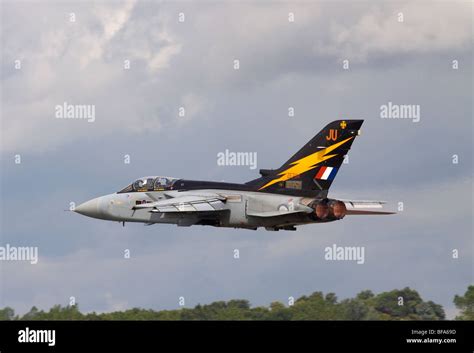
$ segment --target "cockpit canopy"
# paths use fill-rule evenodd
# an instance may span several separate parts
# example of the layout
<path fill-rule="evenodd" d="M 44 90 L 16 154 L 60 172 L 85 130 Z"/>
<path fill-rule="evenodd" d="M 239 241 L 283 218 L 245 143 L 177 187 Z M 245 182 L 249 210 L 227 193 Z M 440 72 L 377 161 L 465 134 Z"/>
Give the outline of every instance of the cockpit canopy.
<path fill-rule="evenodd" d="M 171 190 L 173 185 L 177 178 L 158 176 L 151 176 L 147 177 L 143 177 L 138 179 L 128 186 L 117 193 L 141 192 L 152 191 L 158 191 Z"/>

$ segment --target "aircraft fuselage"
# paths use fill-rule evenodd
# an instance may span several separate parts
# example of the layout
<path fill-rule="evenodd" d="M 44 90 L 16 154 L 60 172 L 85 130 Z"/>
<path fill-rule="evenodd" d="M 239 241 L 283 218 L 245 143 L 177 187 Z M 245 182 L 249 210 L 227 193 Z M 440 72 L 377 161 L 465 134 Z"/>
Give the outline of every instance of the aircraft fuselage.
<path fill-rule="evenodd" d="M 140 222 L 148 224 L 160 223 L 173 224 L 180 226 L 188 226 L 196 224 L 236 228 L 246 228 L 255 229 L 259 227 L 276 228 L 289 228 L 293 225 L 318 222 L 304 213 L 288 213 L 295 209 L 307 209 L 301 202 L 308 204 L 310 199 L 302 197 L 268 193 L 219 189 L 202 189 L 189 191 L 154 191 L 110 194 L 93 199 L 77 207 L 75 211 L 91 217 L 106 220 L 124 222 Z M 226 201 L 221 206 L 210 203 L 211 207 L 219 209 L 199 212 L 186 211 L 186 205 L 176 205 L 176 212 L 152 212 L 148 209 L 134 209 L 135 206 L 166 200 L 177 197 L 183 198 L 199 196 L 208 197 L 216 194 Z M 267 212 L 277 212 L 281 217 L 263 217 L 255 216 Z"/>

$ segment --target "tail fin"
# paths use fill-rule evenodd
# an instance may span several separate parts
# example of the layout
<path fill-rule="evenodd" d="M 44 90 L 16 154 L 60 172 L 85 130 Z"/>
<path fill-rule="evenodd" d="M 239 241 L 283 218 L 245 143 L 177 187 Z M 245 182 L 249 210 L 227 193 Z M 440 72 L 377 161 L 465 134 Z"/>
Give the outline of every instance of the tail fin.
<path fill-rule="evenodd" d="M 325 198 L 332 183 L 339 169 L 355 138 L 359 133 L 363 120 L 337 120 L 330 123 L 325 127 L 312 139 L 277 170 L 269 170 L 261 169 L 260 173 L 262 177 L 248 182 L 247 185 L 253 186 L 260 191 L 287 193 L 297 195 Z"/>

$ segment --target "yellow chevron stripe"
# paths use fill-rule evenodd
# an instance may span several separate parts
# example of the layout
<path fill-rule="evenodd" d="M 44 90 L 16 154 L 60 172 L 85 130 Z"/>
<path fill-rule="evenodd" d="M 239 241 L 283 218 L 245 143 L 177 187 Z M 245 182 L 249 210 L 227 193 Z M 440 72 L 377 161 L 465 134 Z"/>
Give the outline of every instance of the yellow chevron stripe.
<path fill-rule="evenodd" d="M 280 177 L 272 180 L 260 188 L 259 191 L 269 186 L 279 182 L 288 180 L 308 171 L 315 168 L 318 164 L 338 155 L 336 154 L 327 155 L 330 152 L 354 138 L 354 135 L 344 140 L 312 154 L 302 158 L 296 161 L 291 163 L 291 167 L 282 172 L 278 174 Z"/>

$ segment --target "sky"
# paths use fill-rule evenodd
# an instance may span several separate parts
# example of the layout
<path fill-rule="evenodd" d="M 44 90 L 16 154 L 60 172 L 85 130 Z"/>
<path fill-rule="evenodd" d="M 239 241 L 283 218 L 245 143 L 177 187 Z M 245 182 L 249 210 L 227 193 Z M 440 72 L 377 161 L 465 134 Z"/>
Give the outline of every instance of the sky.
<path fill-rule="evenodd" d="M 38 246 L 39 262 L 0 261 L 0 307 L 9 306 L 23 314 L 33 306 L 46 310 L 56 304 L 67 305 L 73 296 L 82 311 L 104 312 L 139 307 L 157 310 L 179 308 L 179 298 L 184 296 L 186 308 L 218 300 L 247 299 L 256 307 L 319 291 L 336 293 L 341 300 L 368 288 L 375 292 L 412 287 L 425 299 L 444 305 L 448 318 L 455 317 L 454 294 L 463 294 L 473 281 L 473 136 L 472 3 L 467 1 L 436 2 L 414 1 L 355 2 L 301 1 L 200 1 L 103 1 L 1 1 L 1 179 L 0 246 Z M 258 168 L 277 168 L 327 124 L 336 119 L 365 119 L 362 131 L 330 189 L 330 198 L 383 200 L 396 209 L 401 201 L 404 210 L 387 217 L 354 216 L 332 223 L 303 226 L 295 232 L 254 231 L 196 226 L 190 228 L 162 225 L 121 224 L 88 218 L 66 210 L 89 199 L 118 191 L 141 176 L 163 175 L 189 179 L 244 182 L 258 177 Z M 332 245 L 365 247 L 365 263 L 324 260 L 325 248 Z M 216 156 L 225 150 L 257 153 L 257 170 L 244 166 L 220 166 Z M 380 116 L 382 105 L 418 105 L 421 119 L 385 119 Z M 61 119 L 56 117 L 56 107 L 65 104 L 94 106 L 94 119 Z M 234 259 L 234 250 L 239 249 L 240 259 Z"/>

